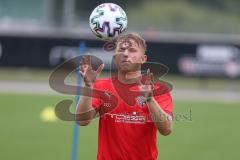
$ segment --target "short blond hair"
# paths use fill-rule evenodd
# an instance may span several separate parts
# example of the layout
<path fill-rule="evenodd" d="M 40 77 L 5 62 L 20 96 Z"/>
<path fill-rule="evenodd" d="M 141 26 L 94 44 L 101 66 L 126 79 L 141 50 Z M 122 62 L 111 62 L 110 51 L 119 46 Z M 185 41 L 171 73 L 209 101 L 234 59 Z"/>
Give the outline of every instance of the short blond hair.
<path fill-rule="evenodd" d="M 124 34 L 119 36 L 116 41 L 116 45 L 117 44 L 123 41 L 127 40 L 131 40 L 135 41 L 138 45 L 139 46 L 141 46 L 144 50 L 145 52 L 147 49 L 147 45 L 145 40 L 137 33 L 127 33 L 129 34 Z"/>

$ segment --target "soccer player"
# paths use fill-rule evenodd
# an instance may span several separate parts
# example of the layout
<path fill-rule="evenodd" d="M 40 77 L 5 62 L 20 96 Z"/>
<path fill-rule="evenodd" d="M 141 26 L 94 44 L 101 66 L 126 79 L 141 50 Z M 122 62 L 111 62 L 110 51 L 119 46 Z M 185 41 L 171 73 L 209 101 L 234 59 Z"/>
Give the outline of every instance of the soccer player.
<path fill-rule="evenodd" d="M 86 56 L 81 60 L 80 73 L 84 81 L 85 87 L 101 90 L 105 93 L 97 98 L 82 96 L 77 107 L 77 114 L 79 114 L 89 112 L 85 117 L 87 120 L 82 121 L 78 120 L 78 124 L 82 126 L 88 125 L 95 116 L 100 114 L 99 122 L 98 141 L 98 149 L 97 160 L 156 160 L 158 155 L 157 143 L 157 130 L 161 134 L 165 136 L 170 134 L 172 130 L 172 117 L 173 105 L 170 93 L 158 94 L 158 95 L 153 92 L 162 85 L 156 84 L 152 81 L 153 77 L 153 73 L 148 69 L 145 75 L 142 74 L 141 67 L 147 60 L 145 52 L 147 48 L 145 41 L 140 35 L 133 33 L 119 36 L 116 42 L 116 47 L 113 59 L 117 69 L 117 75 L 109 78 L 101 79 L 97 79 L 97 77 L 101 72 L 105 64 L 100 65 L 97 70 L 93 70 L 90 61 L 90 56 Z M 116 106 L 111 110 L 106 113 L 106 108 L 111 108 L 111 103 L 109 101 L 113 95 L 117 98 Z"/>

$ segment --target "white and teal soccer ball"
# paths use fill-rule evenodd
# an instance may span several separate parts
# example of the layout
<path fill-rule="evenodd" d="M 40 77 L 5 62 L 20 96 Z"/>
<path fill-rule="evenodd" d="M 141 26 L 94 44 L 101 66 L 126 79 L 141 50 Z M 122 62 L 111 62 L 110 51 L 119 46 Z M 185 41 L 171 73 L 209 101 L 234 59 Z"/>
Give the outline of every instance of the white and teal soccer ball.
<path fill-rule="evenodd" d="M 115 4 L 111 3 L 103 3 L 95 8 L 92 12 L 90 16 L 89 21 L 90 27 L 93 33 L 99 38 L 103 40 L 110 41 L 116 39 L 118 35 L 119 35 L 126 30 L 127 26 L 127 22 L 128 22 L 126 13 L 125 12 L 121 7 Z"/>

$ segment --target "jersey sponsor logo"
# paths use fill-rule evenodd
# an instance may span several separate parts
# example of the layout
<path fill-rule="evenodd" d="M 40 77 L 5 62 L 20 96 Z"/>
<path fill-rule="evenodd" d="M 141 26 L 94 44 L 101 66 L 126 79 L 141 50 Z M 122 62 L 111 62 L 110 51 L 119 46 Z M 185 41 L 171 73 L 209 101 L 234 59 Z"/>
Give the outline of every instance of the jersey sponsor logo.
<path fill-rule="evenodd" d="M 105 116 L 110 116 L 113 120 L 114 118 L 115 122 L 120 123 L 128 123 L 141 124 L 145 124 L 146 120 L 146 117 L 141 115 L 137 115 L 137 114 L 138 113 L 134 112 L 131 114 L 126 114 L 120 113 L 122 114 L 116 114 L 106 113 Z"/>

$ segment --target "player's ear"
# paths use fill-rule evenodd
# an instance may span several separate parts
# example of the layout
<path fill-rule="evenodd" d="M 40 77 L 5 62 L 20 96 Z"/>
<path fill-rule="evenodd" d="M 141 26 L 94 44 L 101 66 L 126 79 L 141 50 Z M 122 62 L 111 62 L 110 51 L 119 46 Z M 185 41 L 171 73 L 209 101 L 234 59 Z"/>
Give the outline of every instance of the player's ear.
<path fill-rule="evenodd" d="M 147 60 L 147 55 L 145 53 L 142 57 L 142 64 L 146 62 Z"/>

